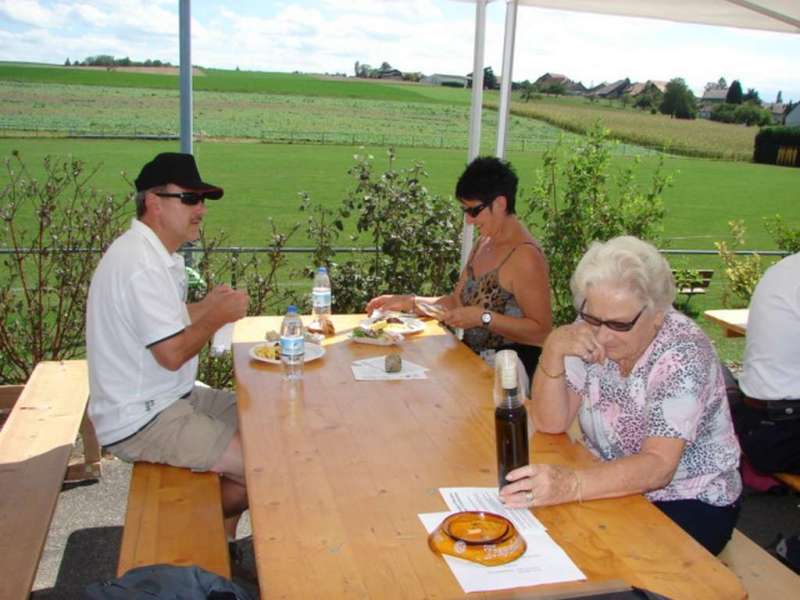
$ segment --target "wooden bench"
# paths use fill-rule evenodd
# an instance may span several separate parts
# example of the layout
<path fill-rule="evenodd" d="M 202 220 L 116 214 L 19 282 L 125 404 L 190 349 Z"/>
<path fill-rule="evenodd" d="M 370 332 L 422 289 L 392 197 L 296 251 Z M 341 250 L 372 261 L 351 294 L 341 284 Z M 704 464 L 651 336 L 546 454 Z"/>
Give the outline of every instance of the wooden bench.
<path fill-rule="evenodd" d="M 170 564 L 178 566 L 196 565 L 227 578 L 231 577 L 230 561 L 224 528 L 219 475 L 210 472 L 201 473 L 165 465 L 141 462 L 134 464 L 130 487 L 120 555 L 117 572 L 121 576 L 131 568 L 153 564 Z"/>
<path fill-rule="evenodd" d="M 0 599 L 11 600 L 27 598 L 31 589 L 76 438 L 80 430 L 88 421 L 85 417 L 88 394 L 88 372 L 85 360 L 59 362 L 51 361 L 38 363 L 25 386 L 11 386 L 3 388 L 1 404 L 8 413 L 0 432 L 0 557 Z M 95 454 L 99 465 L 99 446 Z"/>
<path fill-rule="evenodd" d="M 714 270 L 710 269 L 688 270 L 681 270 L 673 269 L 673 275 L 675 278 L 678 293 L 686 297 L 684 305 L 686 307 L 693 296 L 705 294 L 713 278 Z"/>
<path fill-rule="evenodd" d="M 734 530 L 732 538 L 720 554 L 718 559 L 738 576 L 747 591 L 749 600 L 771 600 L 779 598 L 795 598 L 800 590 L 800 577 L 774 557 L 743 534 L 738 530 Z"/>

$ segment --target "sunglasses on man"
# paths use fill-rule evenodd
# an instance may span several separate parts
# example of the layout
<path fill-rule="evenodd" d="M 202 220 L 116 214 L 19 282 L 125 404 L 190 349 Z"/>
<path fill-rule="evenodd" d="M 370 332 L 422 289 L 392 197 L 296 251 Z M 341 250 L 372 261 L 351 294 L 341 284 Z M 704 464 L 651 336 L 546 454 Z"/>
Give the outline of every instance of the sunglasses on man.
<path fill-rule="evenodd" d="M 618 332 L 628 332 L 633 328 L 647 307 L 646 304 L 639 312 L 634 318 L 634 319 L 628 322 L 612 320 L 604 320 L 583 312 L 587 300 L 584 300 L 579 311 L 579 315 L 583 321 L 594 327 L 599 327 L 604 325 L 609 329 Z"/>
<path fill-rule="evenodd" d="M 482 202 L 480 204 L 473 206 L 461 206 L 463 212 L 473 218 L 477 218 L 480 213 L 487 207 L 491 205 L 491 202 L 486 203 Z"/>
<path fill-rule="evenodd" d="M 194 206 L 205 201 L 206 195 L 202 192 L 156 192 L 155 195 L 162 197 L 179 198 L 182 204 L 190 206 Z"/>

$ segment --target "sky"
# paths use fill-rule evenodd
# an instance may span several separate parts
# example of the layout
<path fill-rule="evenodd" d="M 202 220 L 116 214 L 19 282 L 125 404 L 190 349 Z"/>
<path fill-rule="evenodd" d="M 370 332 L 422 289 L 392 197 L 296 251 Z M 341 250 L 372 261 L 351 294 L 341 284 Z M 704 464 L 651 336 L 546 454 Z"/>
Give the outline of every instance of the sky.
<path fill-rule="evenodd" d="M 192 2 L 192 63 L 207 67 L 269 71 L 353 74 L 355 61 L 377 67 L 384 61 L 401 70 L 431 73 L 464 74 L 472 72 L 475 11 L 473 3 L 446 0 L 196 0 Z M 519 8 L 513 80 L 534 80 L 546 72 L 561 73 L 588 86 L 629 77 L 631 81 L 666 80 L 681 76 L 698 96 L 707 83 L 724 77 L 729 83 L 738 78 L 744 90 L 755 87 L 763 101 L 774 101 L 779 90 L 785 100 L 800 100 L 800 35 L 674 23 L 659 20 L 585 14 L 524 7 Z M 58 63 L 103 53 L 135 60 L 158 59 L 178 64 L 178 0 L 0 0 L 0 60 Z M 505 1 L 488 4 L 485 62 L 501 75 Z"/>

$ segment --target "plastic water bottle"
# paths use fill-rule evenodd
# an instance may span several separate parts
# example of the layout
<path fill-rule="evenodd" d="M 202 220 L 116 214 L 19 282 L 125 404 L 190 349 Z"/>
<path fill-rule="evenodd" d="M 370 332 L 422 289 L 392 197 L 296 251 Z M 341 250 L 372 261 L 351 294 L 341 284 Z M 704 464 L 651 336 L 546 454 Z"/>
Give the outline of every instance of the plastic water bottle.
<path fill-rule="evenodd" d="M 284 379 L 291 381 L 301 380 L 303 374 L 304 354 L 304 342 L 302 322 L 294 305 L 290 305 L 281 325 L 280 338 L 280 353 Z"/>
<path fill-rule="evenodd" d="M 495 420 L 498 478 L 498 486 L 501 488 L 510 482 L 506 480 L 506 474 L 529 463 L 529 449 L 527 423 L 527 411 L 520 396 L 517 369 L 517 354 L 512 350 L 504 350 L 497 353 L 495 359 Z"/>
<path fill-rule="evenodd" d="M 312 308 L 314 320 L 320 322 L 331 317 L 331 288 L 329 276 L 325 267 L 319 267 L 315 273 L 312 291 Z"/>

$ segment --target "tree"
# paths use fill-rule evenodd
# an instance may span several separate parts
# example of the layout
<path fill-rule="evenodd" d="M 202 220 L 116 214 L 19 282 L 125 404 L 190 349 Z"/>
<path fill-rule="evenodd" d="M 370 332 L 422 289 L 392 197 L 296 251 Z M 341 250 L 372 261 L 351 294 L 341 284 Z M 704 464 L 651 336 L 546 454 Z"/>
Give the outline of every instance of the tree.
<path fill-rule="evenodd" d="M 776 101 L 778 104 L 782 103 L 782 91 L 779 90 L 777 94 Z"/>
<path fill-rule="evenodd" d="M 528 80 L 526 80 L 521 83 L 520 87 L 521 91 L 520 97 L 524 102 L 528 102 L 534 98 L 535 94 L 535 89 L 533 84 Z"/>
<path fill-rule="evenodd" d="M 385 62 L 382 62 L 379 70 L 383 72 L 391 71 L 392 69 L 391 65 L 387 62 L 383 61 Z"/>
<path fill-rule="evenodd" d="M 359 77 L 360 75 L 360 65 L 358 60 L 356 60 L 354 66 L 354 71 L 355 77 Z"/>
<path fill-rule="evenodd" d="M 497 79 L 495 75 L 491 66 L 484 67 L 484 89 L 497 89 L 498 87 Z"/>
<path fill-rule="evenodd" d="M 696 118 L 696 100 L 694 94 L 688 87 L 682 78 L 674 78 L 668 83 L 659 109 L 662 114 L 667 114 L 677 118 L 688 119 L 692 119 Z"/>
<path fill-rule="evenodd" d="M 747 102 L 736 107 L 734 114 L 735 122 L 739 123 L 743 123 L 748 126 L 757 125 L 761 126 L 770 124 L 772 122 L 771 113 L 752 102 Z"/>
<path fill-rule="evenodd" d="M 71 59 L 67 58 L 64 64 L 64 66 L 71 66 L 70 60 Z"/>
<path fill-rule="evenodd" d="M 749 102 L 761 106 L 762 103 L 758 93 L 754 88 L 748 88 L 747 93 L 743 95 L 743 103 Z"/>
<path fill-rule="evenodd" d="M 728 88 L 726 80 L 724 77 L 720 77 L 718 81 L 717 85 L 719 89 L 724 89 Z"/>
<path fill-rule="evenodd" d="M 726 96 L 725 102 L 731 104 L 741 104 L 743 101 L 743 93 L 741 85 L 738 80 L 734 80 L 731 85 Z"/>

